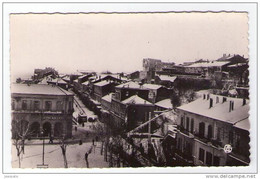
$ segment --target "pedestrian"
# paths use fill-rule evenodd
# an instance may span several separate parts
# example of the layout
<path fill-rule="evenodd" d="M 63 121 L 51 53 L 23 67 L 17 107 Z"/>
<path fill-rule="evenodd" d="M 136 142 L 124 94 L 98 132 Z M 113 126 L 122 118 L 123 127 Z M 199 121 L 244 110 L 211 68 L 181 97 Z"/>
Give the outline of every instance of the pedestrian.
<path fill-rule="evenodd" d="M 50 134 L 49 144 L 53 144 L 53 138 Z"/>
<path fill-rule="evenodd" d="M 77 131 L 77 126 L 75 126 L 75 131 Z"/>
<path fill-rule="evenodd" d="M 97 143 L 99 139 L 97 135 L 95 139 L 96 139 L 96 141 Z"/>
<path fill-rule="evenodd" d="M 92 142 L 93 147 L 95 145 L 95 141 L 93 137 Z"/>
<path fill-rule="evenodd" d="M 85 156 L 86 167 L 89 168 L 88 157 L 88 151 L 87 153 L 86 151 Z"/>
<path fill-rule="evenodd" d="M 82 122 L 82 127 L 84 127 L 84 122 Z"/>
<path fill-rule="evenodd" d="M 79 140 L 79 145 L 82 145 L 82 140 Z"/>

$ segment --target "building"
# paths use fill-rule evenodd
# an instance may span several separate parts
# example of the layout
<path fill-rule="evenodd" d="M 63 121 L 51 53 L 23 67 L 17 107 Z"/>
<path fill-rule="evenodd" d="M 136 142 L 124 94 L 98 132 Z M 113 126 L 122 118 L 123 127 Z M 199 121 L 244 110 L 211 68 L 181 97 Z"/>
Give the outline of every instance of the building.
<path fill-rule="evenodd" d="M 25 84 L 12 84 L 11 88 L 12 120 L 12 137 L 15 138 L 17 134 L 21 129 L 24 133 L 28 128 L 28 137 L 33 138 L 37 138 L 41 136 L 46 136 L 62 137 L 60 136 L 71 137 L 72 135 L 72 127 L 73 99 L 73 94 L 70 93 L 54 85 L 34 84 L 29 85 Z"/>
<path fill-rule="evenodd" d="M 160 85 L 152 84 L 146 84 L 138 83 L 131 81 L 130 82 L 124 83 L 119 85 L 115 87 L 115 96 L 121 101 L 122 101 L 128 98 L 133 95 L 137 95 L 142 98 L 152 103 L 168 98 L 169 98 L 170 94 L 170 90 Z"/>
<path fill-rule="evenodd" d="M 192 102 L 181 106 L 177 108 L 177 112 L 178 116 L 177 121 L 178 128 L 176 150 L 176 164 L 179 165 L 214 166 L 238 166 L 249 165 L 250 161 L 249 157 L 250 153 L 249 151 L 250 147 L 249 144 L 250 140 L 249 135 L 249 101 L 245 99 L 233 98 L 209 94 L 204 94 L 203 97 Z M 227 153 L 223 151 L 225 145 L 230 145 L 232 148 L 232 153 Z"/>
<path fill-rule="evenodd" d="M 176 64 L 173 62 L 168 62 L 170 63 L 162 62 L 161 60 L 149 58 L 145 58 L 147 59 L 143 59 L 143 70 L 141 74 L 140 75 L 141 79 L 145 79 L 147 81 L 145 82 L 150 82 L 154 79 L 155 75 L 155 72 L 160 71 L 162 71 L 163 68 L 169 68 L 174 66 Z"/>
<path fill-rule="evenodd" d="M 154 105 L 152 104 L 148 101 L 136 95 L 134 95 L 128 98 L 121 101 L 117 99 L 114 95 L 112 95 L 111 108 L 111 114 L 113 122 L 113 126 L 118 129 L 122 130 L 126 130 L 129 131 L 135 128 L 145 122 L 148 121 L 148 116 L 149 112 L 153 112 L 154 110 Z"/>

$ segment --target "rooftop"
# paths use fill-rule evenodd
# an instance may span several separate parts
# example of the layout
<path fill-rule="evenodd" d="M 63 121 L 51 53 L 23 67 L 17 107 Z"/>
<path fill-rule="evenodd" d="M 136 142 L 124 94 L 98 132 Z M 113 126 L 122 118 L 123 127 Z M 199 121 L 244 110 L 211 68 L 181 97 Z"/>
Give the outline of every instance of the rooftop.
<path fill-rule="evenodd" d="M 186 67 L 219 67 L 225 65 L 229 63 L 229 61 L 213 61 L 211 62 L 199 63 L 195 63 L 188 66 Z"/>
<path fill-rule="evenodd" d="M 171 99 L 166 99 L 162 100 L 154 104 L 157 106 L 168 109 L 172 109 L 173 107 L 171 101 Z"/>
<path fill-rule="evenodd" d="M 246 104 L 242 106 L 243 102 L 243 99 L 239 98 L 233 98 L 210 94 L 210 95 L 209 99 L 213 99 L 213 104 L 211 108 L 210 107 L 210 100 L 207 100 L 207 94 L 205 99 L 203 99 L 203 97 L 196 100 L 190 103 L 178 107 L 178 109 L 193 113 L 199 115 L 214 119 L 232 124 L 238 123 L 238 122 L 243 120 L 249 117 L 249 100 L 246 100 Z M 234 109 L 230 111 L 230 101 L 234 101 Z M 226 98 L 226 100 L 223 104 L 223 98 Z M 217 104 L 217 100 L 219 101 Z"/>
<path fill-rule="evenodd" d="M 132 96 L 128 98 L 121 102 L 124 104 L 138 104 L 141 105 L 139 104 L 144 105 L 153 105 L 151 103 L 146 100 L 143 99 L 136 95 Z"/>
<path fill-rule="evenodd" d="M 174 82 L 177 77 L 175 76 L 162 75 L 158 75 L 158 78 L 159 76 L 160 80 L 165 81 L 169 81 Z"/>
<path fill-rule="evenodd" d="M 124 83 L 117 86 L 115 87 L 118 88 L 124 88 L 139 89 L 148 89 L 144 87 L 144 86 L 132 81 L 129 82 L 125 83 Z"/>
<path fill-rule="evenodd" d="M 153 84 L 143 84 L 143 87 L 148 89 L 152 89 L 156 90 L 162 87 L 161 85 Z"/>
<path fill-rule="evenodd" d="M 73 94 L 54 85 L 38 84 L 29 84 L 31 85 L 23 84 L 11 84 L 11 93 L 14 94 L 31 94 L 48 95 L 73 95 Z"/>
<path fill-rule="evenodd" d="M 94 86 L 105 86 L 111 83 L 111 82 L 103 80 L 104 81 L 102 81 L 95 83 L 94 82 Z"/>
<path fill-rule="evenodd" d="M 103 96 L 102 99 L 111 103 L 112 99 L 112 94 L 114 93 L 110 93 L 110 94 Z"/>

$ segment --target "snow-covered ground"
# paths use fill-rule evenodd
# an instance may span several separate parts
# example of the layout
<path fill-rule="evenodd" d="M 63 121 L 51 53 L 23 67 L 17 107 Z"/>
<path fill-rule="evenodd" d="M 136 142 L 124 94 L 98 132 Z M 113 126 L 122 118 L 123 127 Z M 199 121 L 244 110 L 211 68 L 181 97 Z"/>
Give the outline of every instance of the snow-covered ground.
<path fill-rule="evenodd" d="M 68 140 L 70 144 L 68 144 L 66 154 L 69 168 L 86 168 L 86 163 L 84 157 L 86 152 L 90 150 L 91 146 L 93 148 L 92 141 L 98 135 L 96 129 L 95 131 L 95 126 L 102 125 L 99 121 L 91 123 L 89 122 L 84 122 L 84 126 L 80 125 L 73 125 L 72 134 L 73 138 Z M 26 139 L 25 144 L 25 153 L 21 155 L 21 168 L 37 168 L 37 165 L 42 164 L 42 157 L 43 149 L 42 140 L 33 140 L 27 141 Z M 61 149 L 58 140 L 54 140 L 54 144 L 48 144 L 49 140 L 46 139 L 45 142 L 44 164 L 48 164 L 48 168 L 64 168 L 64 162 Z M 104 161 L 104 156 L 100 154 L 101 152 L 101 142 L 95 142 L 95 146 L 91 152 L 88 157 L 89 167 L 92 168 L 105 168 L 110 167 L 108 163 Z M 83 109 L 86 115 L 94 115 L 94 113 L 85 107 L 83 103 L 82 103 L 75 94 L 75 100 L 77 100 L 77 107 L 74 102 L 74 111 L 73 116 L 77 117 L 81 110 Z M 14 169 L 19 167 L 18 157 L 16 155 L 16 149 L 14 145 L 12 145 L 12 165 Z M 83 145 L 79 145 L 79 140 L 83 141 Z M 78 104 L 81 106 L 79 108 Z M 77 130 L 74 128 L 77 127 Z"/>
<path fill-rule="evenodd" d="M 69 168 L 86 168 L 86 163 L 84 157 L 85 153 L 92 147 L 92 142 L 88 142 L 81 145 L 77 144 L 71 144 L 67 146 L 66 154 Z M 21 154 L 22 156 L 21 164 L 21 168 L 37 168 L 37 164 L 42 164 L 42 157 L 43 145 L 25 145 L 25 154 Z M 48 168 L 64 168 L 64 162 L 61 149 L 58 144 L 46 144 L 45 147 L 44 160 L 44 164 L 48 164 Z M 96 147 L 93 148 L 92 152 L 88 155 L 89 167 L 92 168 L 106 168 L 110 165 L 104 161 L 104 156 L 100 154 L 101 144 L 100 142 L 95 143 Z M 14 144 L 12 147 L 12 157 L 13 155 L 12 164 L 13 168 L 18 168 L 19 166 L 18 159 L 16 155 L 16 150 Z"/>

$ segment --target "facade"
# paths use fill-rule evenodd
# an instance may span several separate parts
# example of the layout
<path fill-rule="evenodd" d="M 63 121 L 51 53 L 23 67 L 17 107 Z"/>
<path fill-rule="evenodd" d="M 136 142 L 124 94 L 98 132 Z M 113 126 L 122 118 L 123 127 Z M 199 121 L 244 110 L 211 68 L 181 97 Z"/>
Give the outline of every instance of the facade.
<path fill-rule="evenodd" d="M 37 138 L 42 136 L 46 136 L 61 137 L 61 136 L 70 137 L 72 136 L 72 123 L 73 103 L 73 94 L 70 93 L 56 86 L 52 85 L 35 84 L 31 85 L 21 84 L 12 84 L 11 88 L 12 108 L 12 137 L 15 138 L 18 132 L 24 132 L 28 129 L 28 137 L 33 138 Z"/>
<path fill-rule="evenodd" d="M 177 134 L 176 155 L 176 161 L 177 165 L 215 166 L 225 166 L 229 165 L 234 166 L 249 165 L 250 160 L 249 157 L 249 141 L 250 143 L 249 134 L 249 101 L 244 99 L 231 98 L 209 94 L 204 94 L 202 98 L 196 100 L 190 103 L 177 108 L 178 118 L 177 122 L 179 130 Z M 225 153 L 223 150 L 226 144 L 231 145 L 232 149 L 233 149 L 231 153 Z"/>

